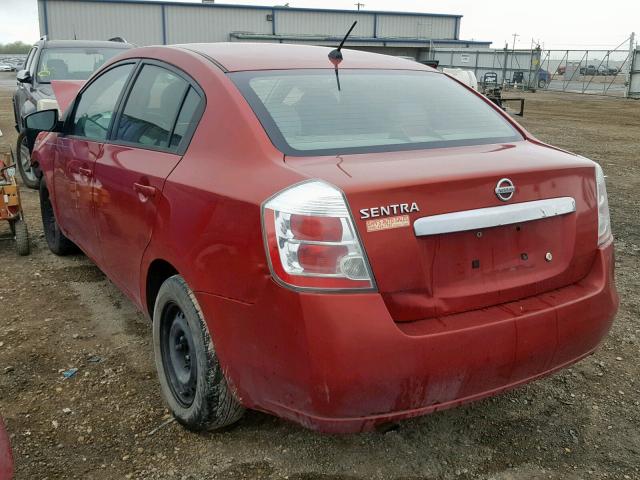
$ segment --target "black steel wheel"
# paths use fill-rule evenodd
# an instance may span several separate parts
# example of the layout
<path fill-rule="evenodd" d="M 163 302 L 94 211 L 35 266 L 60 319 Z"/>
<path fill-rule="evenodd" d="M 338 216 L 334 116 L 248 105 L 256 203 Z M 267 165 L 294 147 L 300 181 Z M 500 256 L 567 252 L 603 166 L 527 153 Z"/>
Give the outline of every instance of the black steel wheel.
<path fill-rule="evenodd" d="M 160 334 L 162 361 L 172 393 L 178 402 L 184 407 L 189 407 L 193 402 L 197 384 L 197 356 L 192 333 L 183 311 L 174 303 L 168 303 L 162 314 Z"/>
<path fill-rule="evenodd" d="M 176 420 L 189 429 L 197 431 L 218 429 L 233 424 L 243 416 L 244 409 L 232 393 L 221 367 L 205 321 L 195 296 L 183 278 L 177 274 L 166 280 L 162 285 L 155 300 L 153 316 L 153 337 L 155 358 L 162 394 Z"/>
<path fill-rule="evenodd" d="M 40 176 L 36 167 L 31 164 L 31 151 L 28 145 L 27 137 L 24 133 L 19 135 L 17 145 L 17 157 L 16 161 L 19 173 L 25 186 L 34 189 L 38 189 L 39 185 L 39 178 Z"/>

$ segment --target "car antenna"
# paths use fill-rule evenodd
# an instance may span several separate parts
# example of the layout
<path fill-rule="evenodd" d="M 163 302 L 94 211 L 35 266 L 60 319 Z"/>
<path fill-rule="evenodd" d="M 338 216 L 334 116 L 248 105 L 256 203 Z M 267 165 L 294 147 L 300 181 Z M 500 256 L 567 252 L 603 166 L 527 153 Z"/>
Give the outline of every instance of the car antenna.
<path fill-rule="evenodd" d="M 334 66 L 336 78 L 338 88 L 339 92 L 341 89 L 338 70 L 339 65 L 343 59 L 343 56 L 341 50 L 344 44 L 354 28 L 358 22 L 355 20 L 344 37 L 341 42 L 337 49 L 332 50 L 328 55 L 329 59 Z"/>

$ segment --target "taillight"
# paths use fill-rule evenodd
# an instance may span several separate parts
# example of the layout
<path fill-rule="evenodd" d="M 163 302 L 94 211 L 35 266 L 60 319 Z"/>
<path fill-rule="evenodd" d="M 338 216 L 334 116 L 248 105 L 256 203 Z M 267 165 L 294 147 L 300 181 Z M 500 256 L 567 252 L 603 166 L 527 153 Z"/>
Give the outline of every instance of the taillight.
<path fill-rule="evenodd" d="M 322 181 L 313 180 L 292 186 L 280 192 L 265 202 L 263 206 L 263 226 L 266 248 L 272 273 L 276 279 L 285 284 L 296 288 L 325 290 L 373 289 L 374 285 L 371 271 L 344 197 L 341 191 L 335 187 Z"/>
<path fill-rule="evenodd" d="M 595 171 L 598 214 L 598 246 L 605 244 L 611 240 L 612 238 L 608 200 L 606 188 L 605 177 L 601 167 L 597 164 L 595 164 Z"/>

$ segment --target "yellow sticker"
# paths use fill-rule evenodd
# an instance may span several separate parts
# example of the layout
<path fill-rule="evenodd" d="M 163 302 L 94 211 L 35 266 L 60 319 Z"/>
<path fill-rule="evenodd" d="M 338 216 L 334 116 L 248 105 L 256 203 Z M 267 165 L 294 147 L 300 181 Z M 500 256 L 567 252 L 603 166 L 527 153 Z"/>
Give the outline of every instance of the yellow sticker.
<path fill-rule="evenodd" d="M 400 215 L 402 216 L 388 217 L 375 219 L 366 221 L 367 232 L 372 232 L 397 228 L 410 227 L 410 220 L 408 215 Z"/>

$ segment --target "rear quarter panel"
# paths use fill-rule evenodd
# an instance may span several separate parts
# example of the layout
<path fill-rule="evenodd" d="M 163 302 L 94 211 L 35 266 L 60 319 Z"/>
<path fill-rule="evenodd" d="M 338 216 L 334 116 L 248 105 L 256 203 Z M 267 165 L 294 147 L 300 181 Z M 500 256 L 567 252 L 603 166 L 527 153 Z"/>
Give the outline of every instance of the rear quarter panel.
<path fill-rule="evenodd" d="M 158 216 L 152 239 L 143 259 L 140 291 L 143 299 L 146 291 L 146 273 L 153 259 L 164 259 L 176 268 L 194 291 L 208 293 L 248 303 L 253 303 L 264 283 L 271 280 L 265 257 L 261 231 L 260 206 L 263 201 L 277 191 L 305 177 L 286 167 L 282 155 L 271 143 L 248 104 L 224 73 L 207 60 L 189 52 L 192 58 L 185 61 L 185 54 L 163 59 L 188 72 L 205 91 L 207 106 L 186 154 L 166 180 L 158 209 Z"/>

